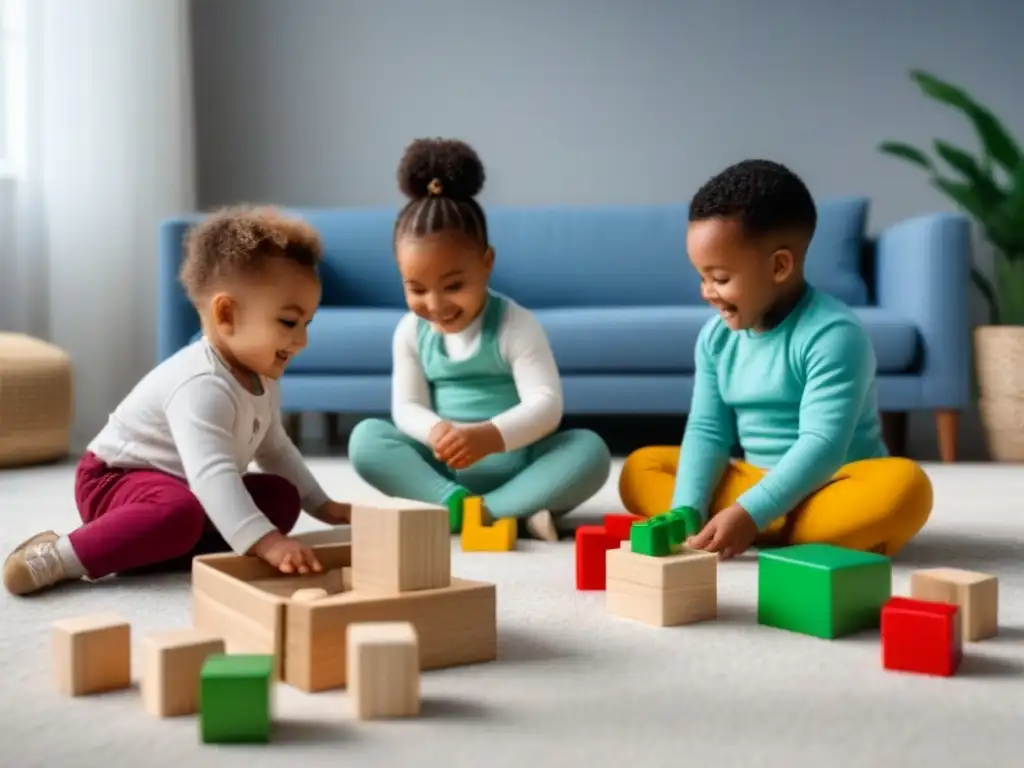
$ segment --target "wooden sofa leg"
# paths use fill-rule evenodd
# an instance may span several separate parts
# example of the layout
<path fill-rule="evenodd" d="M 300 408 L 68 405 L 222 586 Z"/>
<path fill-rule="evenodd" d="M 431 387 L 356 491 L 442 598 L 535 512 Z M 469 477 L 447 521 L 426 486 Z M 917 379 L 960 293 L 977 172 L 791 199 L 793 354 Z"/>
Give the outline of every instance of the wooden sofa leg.
<path fill-rule="evenodd" d="M 906 440 L 908 416 L 907 412 L 882 412 L 881 417 L 883 438 L 891 456 L 906 457 Z"/>
<path fill-rule="evenodd" d="M 935 415 L 940 457 L 943 463 L 952 463 L 957 461 L 957 446 L 959 414 L 957 410 L 936 410 Z"/>

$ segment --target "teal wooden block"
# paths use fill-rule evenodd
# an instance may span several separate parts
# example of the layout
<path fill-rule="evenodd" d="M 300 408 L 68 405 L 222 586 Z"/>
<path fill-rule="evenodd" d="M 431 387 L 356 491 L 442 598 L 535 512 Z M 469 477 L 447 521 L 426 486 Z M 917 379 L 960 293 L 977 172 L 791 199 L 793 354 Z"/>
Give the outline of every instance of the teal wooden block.
<path fill-rule="evenodd" d="M 758 622 L 763 625 L 828 639 L 832 639 L 879 626 L 882 607 L 892 594 L 891 560 L 883 555 L 846 549 L 824 544 L 804 544 L 760 552 L 758 582 Z"/>
<path fill-rule="evenodd" d="M 270 700 L 274 661 L 271 655 L 229 655 L 219 654 L 208 657 L 200 672 L 199 722 L 201 739 L 206 743 L 256 743 L 269 741 L 271 714 Z"/>

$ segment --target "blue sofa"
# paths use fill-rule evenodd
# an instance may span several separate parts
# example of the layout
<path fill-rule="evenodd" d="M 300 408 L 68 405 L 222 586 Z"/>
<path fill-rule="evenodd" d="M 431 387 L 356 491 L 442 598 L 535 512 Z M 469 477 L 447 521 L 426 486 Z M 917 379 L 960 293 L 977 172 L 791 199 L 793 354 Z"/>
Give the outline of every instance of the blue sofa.
<path fill-rule="evenodd" d="M 497 257 L 493 286 L 534 311 L 547 331 L 564 378 L 566 412 L 570 414 L 685 414 L 691 399 L 695 337 L 712 311 L 701 301 L 698 277 L 688 261 L 685 248 L 686 204 L 627 207 L 493 207 L 487 213 Z M 819 225 L 806 262 L 810 282 L 851 304 L 862 319 L 877 351 L 881 410 L 896 412 L 931 410 L 938 416 L 943 459 L 955 457 L 956 412 L 968 405 L 970 393 L 970 336 L 968 310 L 970 231 L 968 220 L 953 214 L 927 215 L 897 223 L 874 240 L 866 235 L 868 200 L 861 197 L 819 201 Z M 395 208 L 296 211 L 320 230 L 325 246 L 323 306 L 310 327 L 308 347 L 294 359 L 282 381 L 285 409 L 298 412 L 377 414 L 389 411 L 392 330 L 406 309 L 390 246 Z M 199 329 L 198 319 L 177 279 L 184 235 L 198 214 L 165 221 L 160 228 L 158 320 L 158 356 L 162 360 L 190 341 Z"/>

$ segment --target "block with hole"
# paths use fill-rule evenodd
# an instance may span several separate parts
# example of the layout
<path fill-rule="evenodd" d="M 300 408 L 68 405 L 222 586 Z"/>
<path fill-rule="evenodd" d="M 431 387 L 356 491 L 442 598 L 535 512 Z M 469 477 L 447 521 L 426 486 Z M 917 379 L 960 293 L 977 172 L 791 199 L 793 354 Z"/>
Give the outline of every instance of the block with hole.
<path fill-rule="evenodd" d="M 461 547 L 464 552 L 499 552 L 516 550 L 518 531 L 516 519 L 507 518 L 491 521 L 486 514 L 481 497 L 467 497 L 463 504 L 463 522 L 461 536 Z"/>
<path fill-rule="evenodd" d="M 259 743 L 269 741 L 271 722 L 271 688 L 274 665 L 273 656 L 258 654 L 210 655 L 205 661 L 200 673 L 199 718 L 201 740 L 205 743 Z"/>
<path fill-rule="evenodd" d="M 761 551 L 758 556 L 758 622 L 763 625 L 826 639 L 834 639 L 861 631 L 879 628 L 882 607 L 892 594 L 891 560 L 886 556 L 822 544 L 802 544 Z"/>
<path fill-rule="evenodd" d="M 384 591 L 395 593 L 448 587 L 451 582 L 451 541 L 448 529 L 448 514 L 446 508 L 433 506 L 390 508 L 355 506 L 352 512 L 352 586 L 354 590 Z"/>
<path fill-rule="evenodd" d="M 52 629 L 52 645 L 54 682 L 58 691 L 69 696 L 81 696 L 129 688 L 131 681 L 131 631 L 129 622 L 112 612 L 70 618 L 54 622 Z"/>
<path fill-rule="evenodd" d="M 195 714 L 198 709 L 199 684 L 200 672 L 207 658 L 226 651 L 223 639 L 193 628 L 180 628 L 154 633 L 145 637 L 142 644 L 140 690 L 145 710 L 154 716 L 163 718 Z"/>
<path fill-rule="evenodd" d="M 645 555 L 632 550 L 630 542 L 623 542 L 619 547 L 609 550 L 606 555 L 606 608 L 610 614 L 660 627 L 684 625 L 715 619 L 717 615 L 717 555 L 682 546 L 676 553 L 660 556 Z"/>
<path fill-rule="evenodd" d="M 612 536 L 619 541 L 626 541 L 630 539 L 630 530 L 633 524 L 642 522 L 648 518 L 642 516 L 625 513 L 605 514 L 602 521 L 604 528 L 608 535 Z"/>
<path fill-rule="evenodd" d="M 882 666 L 887 670 L 948 677 L 956 674 L 962 659 L 962 635 L 960 609 L 957 605 L 902 597 L 893 597 L 882 607 L 881 626 Z"/>
<path fill-rule="evenodd" d="M 420 714 L 420 666 L 418 637 L 414 626 L 408 622 L 366 622 L 349 625 L 347 636 L 347 687 L 354 714 L 360 720 L 411 717 Z"/>
<path fill-rule="evenodd" d="M 622 542 L 620 538 L 609 533 L 604 526 L 578 526 L 575 535 L 575 557 L 576 589 L 581 590 L 604 590 L 606 586 L 606 564 L 608 551 L 619 547 Z"/>
<path fill-rule="evenodd" d="M 955 604 L 960 608 L 960 620 L 964 642 L 975 642 L 995 637 L 998 631 L 998 581 L 994 575 L 953 568 L 931 568 L 912 572 L 910 582 L 911 598 Z"/>

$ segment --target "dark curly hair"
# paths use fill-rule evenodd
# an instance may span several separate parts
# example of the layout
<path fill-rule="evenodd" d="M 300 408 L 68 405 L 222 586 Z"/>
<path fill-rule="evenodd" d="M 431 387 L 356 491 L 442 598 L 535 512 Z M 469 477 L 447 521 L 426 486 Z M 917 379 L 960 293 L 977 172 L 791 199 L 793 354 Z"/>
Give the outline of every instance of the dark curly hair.
<path fill-rule="evenodd" d="M 785 230 L 797 231 L 806 236 L 808 242 L 813 235 L 817 222 L 816 206 L 808 189 L 801 179 L 786 167 L 773 161 L 754 159 L 740 162 L 729 167 L 709 180 L 698 190 L 690 204 L 689 221 L 694 222 L 717 218 L 738 218 L 745 235 L 754 238 Z"/>
<path fill-rule="evenodd" d="M 315 272 L 322 258 L 322 243 L 316 230 L 303 220 L 287 216 L 272 207 L 252 207 L 237 206 L 218 209 L 189 231 L 186 242 L 186 253 L 178 277 L 194 304 L 217 282 L 241 275 L 260 272 L 271 257 L 283 257 Z"/>
<path fill-rule="evenodd" d="M 394 241 L 407 236 L 420 237 L 451 231 L 461 232 L 487 247 L 489 243 L 486 216 L 475 198 L 483 188 L 486 179 L 483 164 L 474 149 L 463 141 L 437 138 L 415 140 L 408 146 L 399 164 L 397 176 L 400 190 L 410 199 L 398 215 L 394 230 Z"/>

